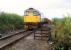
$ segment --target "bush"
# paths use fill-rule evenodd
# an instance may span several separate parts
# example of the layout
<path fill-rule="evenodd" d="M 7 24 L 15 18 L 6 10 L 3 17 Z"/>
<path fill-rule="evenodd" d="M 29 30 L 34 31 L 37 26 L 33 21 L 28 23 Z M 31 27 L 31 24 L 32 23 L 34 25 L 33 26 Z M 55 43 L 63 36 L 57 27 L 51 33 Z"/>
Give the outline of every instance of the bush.
<path fill-rule="evenodd" d="M 1 33 L 6 31 L 19 29 L 23 29 L 23 24 L 22 17 L 16 14 L 7 13 L 1 12 L 0 15 L 0 31 Z"/>
<path fill-rule="evenodd" d="M 55 18 L 53 19 L 55 27 L 55 30 L 53 32 L 55 33 L 52 33 L 56 36 L 54 36 L 55 44 L 55 48 L 62 48 L 63 49 L 64 47 L 64 50 L 67 50 L 67 48 L 71 47 L 71 17 L 64 17 L 66 18 L 59 19 Z"/>

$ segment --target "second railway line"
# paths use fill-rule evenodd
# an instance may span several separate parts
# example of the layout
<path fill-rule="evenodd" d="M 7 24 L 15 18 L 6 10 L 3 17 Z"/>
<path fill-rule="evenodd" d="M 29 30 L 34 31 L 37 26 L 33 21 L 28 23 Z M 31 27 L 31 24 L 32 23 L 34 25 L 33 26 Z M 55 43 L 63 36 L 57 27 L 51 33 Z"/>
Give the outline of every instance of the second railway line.
<path fill-rule="evenodd" d="M 11 35 L 7 37 L 0 39 L 0 49 L 1 49 L 6 46 L 11 44 L 12 43 L 13 43 L 18 40 L 31 34 L 32 34 L 33 31 L 23 31 L 19 32 L 17 34 Z"/>

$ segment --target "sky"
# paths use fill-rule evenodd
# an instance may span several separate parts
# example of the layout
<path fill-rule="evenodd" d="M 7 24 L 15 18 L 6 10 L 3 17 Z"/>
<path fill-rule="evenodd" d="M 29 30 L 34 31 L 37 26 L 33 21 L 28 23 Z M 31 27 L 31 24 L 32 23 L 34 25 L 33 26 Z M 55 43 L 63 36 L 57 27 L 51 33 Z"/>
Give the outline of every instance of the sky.
<path fill-rule="evenodd" d="M 14 13 L 18 14 L 22 16 L 24 15 L 24 11 L 27 9 L 33 7 L 31 8 L 37 9 L 41 14 L 42 19 L 44 17 L 51 19 L 55 17 L 60 18 L 62 18 L 67 15 L 71 15 L 71 0 L 0 0 L 0 12 L 4 11 L 2 12 Z"/>

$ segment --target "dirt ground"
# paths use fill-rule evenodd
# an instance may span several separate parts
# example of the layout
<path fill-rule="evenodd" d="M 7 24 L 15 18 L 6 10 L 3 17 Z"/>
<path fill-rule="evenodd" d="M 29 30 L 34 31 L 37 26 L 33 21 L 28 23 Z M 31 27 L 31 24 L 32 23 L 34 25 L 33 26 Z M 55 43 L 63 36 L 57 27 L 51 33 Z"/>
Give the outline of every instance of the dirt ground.
<path fill-rule="evenodd" d="M 33 34 L 25 38 L 23 38 L 15 43 L 11 45 L 4 48 L 2 49 L 5 50 L 49 50 L 50 48 L 49 47 L 49 43 L 48 45 L 47 41 L 38 40 L 34 40 L 34 35 Z"/>

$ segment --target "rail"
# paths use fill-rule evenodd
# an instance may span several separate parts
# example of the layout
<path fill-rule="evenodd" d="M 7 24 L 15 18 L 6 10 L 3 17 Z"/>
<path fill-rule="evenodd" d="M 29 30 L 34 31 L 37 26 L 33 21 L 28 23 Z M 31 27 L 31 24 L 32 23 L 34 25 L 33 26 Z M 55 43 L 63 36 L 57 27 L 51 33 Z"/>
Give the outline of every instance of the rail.
<path fill-rule="evenodd" d="M 16 42 L 14 41 L 20 40 L 20 39 L 29 35 L 34 31 L 25 31 L 23 32 L 18 32 L 18 34 L 14 34 L 13 36 L 9 36 L 6 38 L 1 39 L 0 42 L 0 49 L 1 49 L 6 46 L 10 44 Z"/>
<path fill-rule="evenodd" d="M 23 32 L 25 32 L 25 30 L 19 30 L 21 31 L 16 31 L 8 33 L 8 35 L 2 36 L 0 39 L 0 40 L 3 39 L 4 39 L 17 34 Z"/>

